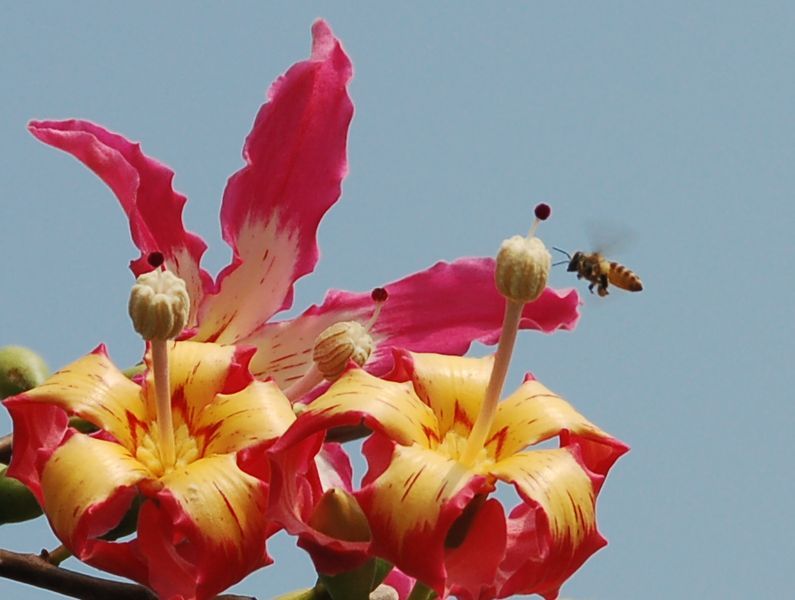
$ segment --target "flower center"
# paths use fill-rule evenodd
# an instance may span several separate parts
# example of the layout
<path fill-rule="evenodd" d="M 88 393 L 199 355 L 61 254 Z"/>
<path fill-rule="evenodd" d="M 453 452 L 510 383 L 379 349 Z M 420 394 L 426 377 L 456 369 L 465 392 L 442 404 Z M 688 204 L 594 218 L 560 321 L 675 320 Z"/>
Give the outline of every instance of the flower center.
<path fill-rule="evenodd" d="M 173 463 L 169 465 L 163 456 L 163 450 L 158 440 L 159 435 L 147 432 L 143 434 L 136 452 L 136 458 L 156 477 L 161 477 L 170 471 L 184 467 L 193 462 L 200 457 L 200 450 L 196 440 L 191 434 L 186 424 L 180 424 L 174 431 L 174 450 L 175 458 Z"/>
<path fill-rule="evenodd" d="M 450 458 L 459 462 L 463 462 L 463 457 L 467 451 L 468 441 L 468 435 L 464 435 L 454 430 L 450 430 L 445 435 L 437 447 L 437 451 Z M 482 446 L 476 452 L 467 466 L 473 470 L 478 471 L 488 472 L 489 466 L 493 464 L 494 460 L 486 448 Z"/>

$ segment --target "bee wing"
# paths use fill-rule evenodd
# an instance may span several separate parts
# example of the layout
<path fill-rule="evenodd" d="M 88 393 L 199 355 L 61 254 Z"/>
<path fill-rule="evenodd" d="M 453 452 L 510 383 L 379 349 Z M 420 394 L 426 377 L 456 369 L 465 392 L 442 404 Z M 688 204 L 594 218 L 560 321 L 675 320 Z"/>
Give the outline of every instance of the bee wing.
<path fill-rule="evenodd" d="M 605 256 L 610 257 L 631 246 L 637 236 L 636 231 L 628 226 L 611 221 L 593 220 L 586 221 L 586 235 L 591 245 L 591 250 L 599 253 Z"/>

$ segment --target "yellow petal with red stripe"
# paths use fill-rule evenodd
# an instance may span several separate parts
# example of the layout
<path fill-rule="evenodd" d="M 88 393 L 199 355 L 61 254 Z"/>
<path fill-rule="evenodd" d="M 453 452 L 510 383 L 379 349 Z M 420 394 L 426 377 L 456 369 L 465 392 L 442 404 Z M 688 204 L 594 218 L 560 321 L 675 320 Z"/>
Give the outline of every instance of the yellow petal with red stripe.
<path fill-rule="evenodd" d="M 202 458 L 180 469 L 171 472 L 161 478 L 164 488 L 162 493 L 171 493 L 180 510 L 192 524 L 191 529 L 195 530 L 211 548 L 205 548 L 206 552 L 220 561 L 225 553 L 236 560 L 240 559 L 248 547 L 247 540 L 260 540 L 264 551 L 264 532 L 267 522 L 267 487 L 263 482 L 243 472 L 237 465 L 234 453 Z M 175 522 L 180 520 L 174 514 Z"/>
<path fill-rule="evenodd" d="M 570 404 L 537 381 L 533 380 L 526 382 L 515 392 L 499 404 L 495 418 L 487 444 L 487 448 L 498 461 L 529 446 L 557 435 L 564 429 L 588 438 L 612 439 L 609 435 L 594 425 L 578 412 Z"/>
<path fill-rule="evenodd" d="M 480 410 L 494 362 L 494 357 L 472 358 L 426 353 L 406 353 L 411 357 L 410 374 L 416 392 L 433 410 L 437 417 L 442 438 L 450 429 L 463 436 L 468 436 Z"/>
<path fill-rule="evenodd" d="M 416 442 L 426 447 L 439 440 L 439 432 L 436 418 L 432 410 L 417 396 L 410 382 L 402 383 L 386 381 L 373 376 L 361 369 L 350 369 L 321 396 L 314 400 L 302 414 L 317 418 L 330 419 L 352 413 L 359 414 L 373 425 L 377 425 L 393 440 L 401 444 L 408 445 Z"/>
<path fill-rule="evenodd" d="M 75 538 L 79 527 L 81 532 L 78 537 L 102 535 L 116 524 L 111 524 L 102 532 L 90 523 L 80 523 L 83 518 L 97 518 L 97 514 L 92 514 L 98 505 L 108 500 L 120 488 L 131 486 L 151 477 L 149 471 L 120 444 L 98 439 L 82 434 L 74 434 L 53 453 L 43 468 L 42 479 L 42 489 L 44 500 L 44 509 L 59 537 L 72 549 L 81 545 L 84 540 Z"/>
<path fill-rule="evenodd" d="M 562 448 L 550 450 L 539 450 L 516 454 L 505 459 L 491 467 L 491 474 L 504 481 L 513 483 L 522 494 L 539 504 L 546 514 L 553 542 L 576 548 L 596 527 L 595 516 L 595 494 L 591 479 L 568 449 Z"/>
<path fill-rule="evenodd" d="M 373 518 L 378 520 L 381 526 L 389 529 L 398 542 L 398 548 L 413 530 L 420 531 L 437 528 L 442 506 L 465 486 L 475 474 L 456 461 L 445 456 L 417 445 L 406 447 L 397 445 L 390 465 L 373 484 L 374 490 L 370 512 Z"/>
<path fill-rule="evenodd" d="M 444 576 L 445 539 L 452 524 L 475 495 L 490 488 L 486 480 L 441 453 L 415 445 L 408 447 L 396 445 L 390 463 L 381 475 L 356 496 L 366 514 L 373 534 L 374 545 L 373 552 L 411 573 L 421 574 L 426 584 L 436 588 Z"/>
<path fill-rule="evenodd" d="M 175 424 L 180 423 L 179 418 L 184 417 L 191 424 L 198 413 L 213 400 L 216 394 L 224 391 L 230 371 L 234 364 L 236 349 L 231 346 L 185 341 L 187 342 L 169 342 L 168 347 L 172 406 L 175 411 Z M 145 360 L 148 367 L 147 380 L 147 402 L 152 420 L 155 416 L 155 392 L 151 362 L 151 349 L 146 354 Z"/>
<path fill-rule="evenodd" d="M 226 395 L 222 394 L 217 395 L 213 403 L 207 406 L 198 417 L 196 423 L 196 435 L 204 440 L 204 455 L 230 453 L 252 446 L 262 441 L 274 439 L 286 431 L 296 418 L 290 402 L 274 382 L 261 382 L 255 381 L 238 393 Z"/>
<path fill-rule="evenodd" d="M 70 414 L 79 416 L 111 434 L 129 450 L 133 450 L 133 433 L 130 428 L 132 421 L 141 421 L 145 419 L 146 413 L 139 386 L 131 381 L 113 364 L 105 353 L 104 348 L 100 347 L 93 353 L 83 357 L 56 373 L 41 385 L 25 393 L 26 399 L 58 406 Z"/>

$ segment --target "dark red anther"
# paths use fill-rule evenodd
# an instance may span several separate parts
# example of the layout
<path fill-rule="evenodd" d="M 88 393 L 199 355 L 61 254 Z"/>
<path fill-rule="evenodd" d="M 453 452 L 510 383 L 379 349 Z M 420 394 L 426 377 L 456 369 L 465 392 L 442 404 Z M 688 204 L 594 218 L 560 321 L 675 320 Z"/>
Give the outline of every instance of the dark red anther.
<path fill-rule="evenodd" d="M 551 208 L 548 204 L 544 203 L 539 203 L 535 208 L 534 213 L 536 218 L 542 221 L 547 219 L 551 214 Z"/>
<path fill-rule="evenodd" d="M 386 289 L 378 287 L 380 288 L 374 288 L 371 294 L 372 300 L 377 303 L 382 303 L 386 301 L 388 297 L 388 293 Z"/>
<path fill-rule="evenodd" d="M 160 267 L 164 262 L 164 255 L 160 252 L 156 251 L 150 253 L 147 258 L 147 262 L 154 268 Z"/>

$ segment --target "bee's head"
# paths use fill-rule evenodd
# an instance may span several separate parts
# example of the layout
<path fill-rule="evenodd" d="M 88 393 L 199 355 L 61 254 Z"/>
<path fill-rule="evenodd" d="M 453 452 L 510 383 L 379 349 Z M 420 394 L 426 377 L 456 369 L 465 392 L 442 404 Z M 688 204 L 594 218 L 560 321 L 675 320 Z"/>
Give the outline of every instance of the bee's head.
<path fill-rule="evenodd" d="M 578 271 L 582 260 L 584 255 L 583 251 L 577 251 L 571 258 L 568 265 L 567 270 L 569 272 L 573 272 Z"/>

